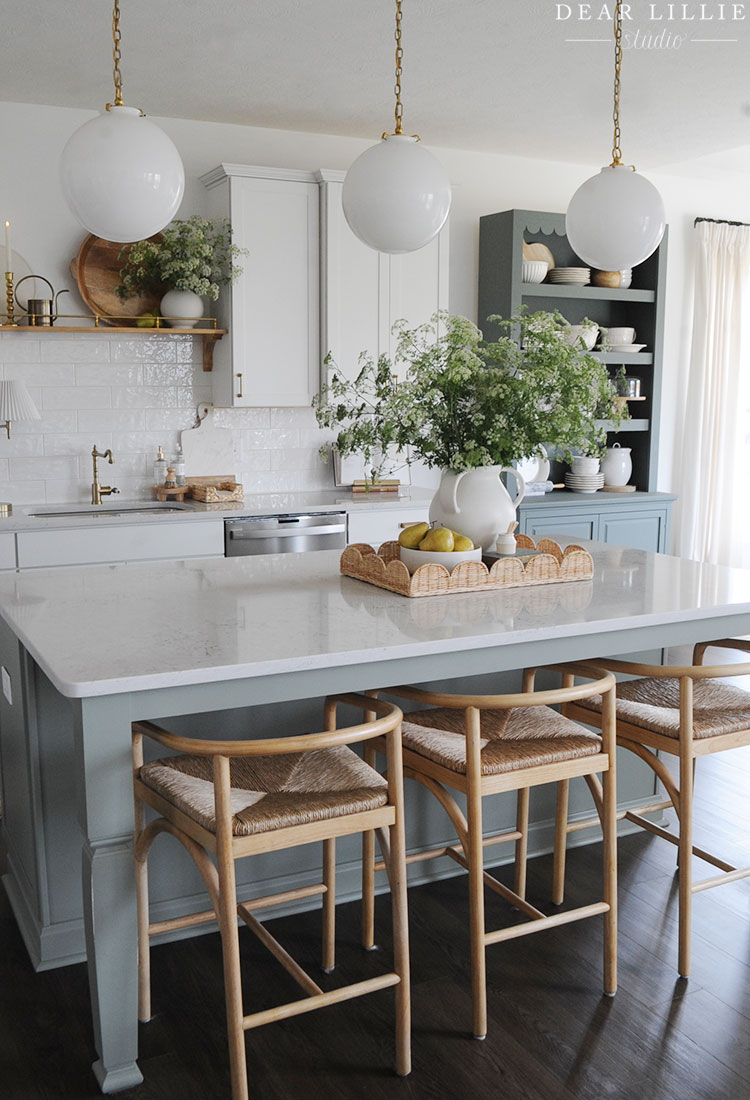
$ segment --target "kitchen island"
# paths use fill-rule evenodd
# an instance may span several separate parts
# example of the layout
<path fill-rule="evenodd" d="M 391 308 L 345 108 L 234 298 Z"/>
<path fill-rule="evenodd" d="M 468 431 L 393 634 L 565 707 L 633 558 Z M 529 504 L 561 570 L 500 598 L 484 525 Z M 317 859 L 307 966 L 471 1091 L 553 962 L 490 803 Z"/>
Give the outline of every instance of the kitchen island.
<path fill-rule="evenodd" d="M 750 632 L 750 574 L 640 551 L 590 544 L 595 563 L 594 580 L 531 588 L 407 599 L 338 574 L 338 552 L 228 559 L 204 559 L 38 571 L 0 576 L 0 728 L 4 806 L 3 830 L 9 854 L 7 889 L 22 928 L 24 900 L 45 845 L 60 844 L 60 861 L 70 858 L 30 762 L 47 753 L 53 766 L 68 727 L 72 730 L 78 822 L 82 831 L 84 920 L 96 1047 L 95 1073 L 104 1093 L 131 1086 L 142 1080 L 137 1065 L 135 910 L 132 867 L 131 721 L 223 712 L 292 700 L 316 699 L 329 692 L 493 674 L 544 663 L 626 653 Z"/>

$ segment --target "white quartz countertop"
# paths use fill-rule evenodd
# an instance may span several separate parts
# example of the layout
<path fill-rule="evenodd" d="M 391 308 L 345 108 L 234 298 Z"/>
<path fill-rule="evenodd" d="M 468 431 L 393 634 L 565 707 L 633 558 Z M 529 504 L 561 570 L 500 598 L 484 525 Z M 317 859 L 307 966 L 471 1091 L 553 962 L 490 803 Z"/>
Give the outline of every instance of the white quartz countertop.
<path fill-rule="evenodd" d="M 33 530 L 54 530 L 111 525 L 167 523 L 177 521 L 199 522 L 208 519 L 303 513 L 316 513 L 339 510 L 350 512 L 365 510 L 412 507 L 429 504 L 435 490 L 407 487 L 398 493 L 354 494 L 344 489 L 323 490 L 314 492 L 259 494 L 247 495 L 243 502 L 208 504 L 190 500 L 182 503 L 170 501 L 156 508 L 154 500 L 140 500 L 109 498 L 99 507 L 82 502 L 30 505 L 14 505 L 11 516 L 0 518 L 0 533 Z"/>
<path fill-rule="evenodd" d="M 639 648 L 623 645 L 622 630 L 635 642 L 638 628 L 681 623 L 696 626 L 695 638 L 717 637 L 716 625 L 722 616 L 747 616 L 732 624 L 737 632 L 750 633 L 750 571 L 732 570 L 646 552 L 591 543 L 596 575 L 592 581 L 410 599 L 340 575 L 338 551 L 225 559 L 124 564 L 0 575 L 0 614 L 62 695 L 81 697 L 347 667 L 432 655 L 452 655 L 545 641 L 579 639 L 577 651 L 591 656 Z M 400 682 L 395 666 L 389 683 Z"/>

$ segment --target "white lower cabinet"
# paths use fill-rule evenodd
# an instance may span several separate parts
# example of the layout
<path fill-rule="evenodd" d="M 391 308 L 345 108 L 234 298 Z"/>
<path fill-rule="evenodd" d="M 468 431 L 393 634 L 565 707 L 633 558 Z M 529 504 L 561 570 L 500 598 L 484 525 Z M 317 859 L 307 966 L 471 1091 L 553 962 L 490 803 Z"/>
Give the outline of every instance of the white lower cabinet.
<path fill-rule="evenodd" d="M 384 542 L 397 539 L 402 528 L 428 519 L 429 501 L 412 507 L 389 508 L 382 506 L 371 510 L 351 511 L 348 516 L 348 543 L 366 543 L 377 549 Z"/>
<path fill-rule="evenodd" d="M 153 522 L 129 525 L 36 531 L 19 531 L 16 536 L 17 540 L 18 565 L 19 569 L 133 561 L 176 559 L 224 555 L 223 520 L 183 523 L 171 521 L 163 524 Z"/>

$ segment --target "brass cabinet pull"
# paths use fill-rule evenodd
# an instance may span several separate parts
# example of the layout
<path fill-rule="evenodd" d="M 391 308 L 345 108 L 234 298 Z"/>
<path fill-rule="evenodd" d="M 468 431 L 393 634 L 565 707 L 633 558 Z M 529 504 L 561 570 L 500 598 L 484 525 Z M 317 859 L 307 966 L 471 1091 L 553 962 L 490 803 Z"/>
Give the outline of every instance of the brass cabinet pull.
<path fill-rule="evenodd" d="M 238 391 L 236 395 L 238 399 L 243 397 L 243 376 L 242 372 L 237 374 L 238 382 Z"/>

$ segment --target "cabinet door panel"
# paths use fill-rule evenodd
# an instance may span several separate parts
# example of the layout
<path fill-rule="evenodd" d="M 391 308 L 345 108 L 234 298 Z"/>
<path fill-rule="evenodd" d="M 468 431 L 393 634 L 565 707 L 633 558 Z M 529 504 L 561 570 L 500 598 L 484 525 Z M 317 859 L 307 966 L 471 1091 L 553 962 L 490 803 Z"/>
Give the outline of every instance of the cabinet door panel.
<path fill-rule="evenodd" d="M 297 181 L 238 178 L 231 180 L 231 204 L 234 239 L 250 251 L 242 261 L 243 273 L 232 288 L 234 374 L 243 373 L 243 386 L 234 386 L 234 405 L 271 406 L 308 406 L 317 388 L 318 321 L 318 186 Z"/>
<path fill-rule="evenodd" d="M 448 245 L 447 230 L 445 229 L 424 248 L 411 253 L 390 256 L 389 311 L 390 325 L 387 352 L 393 359 L 397 343 L 397 337 L 390 329 L 397 320 L 404 319 L 412 327 L 428 322 L 438 309 L 447 307 L 448 269 Z M 399 370 L 402 374 L 405 369 L 403 364 L 399 364 Z"/>
<path fill-rule="evenodd" d="M 601 520 L 602 539 L 609 543 L 654 552 L 666 552 L 666 512 L 639 513 L 635 510 L 630 513 L 602 515 Z"/>
<path fill-rule="evenodd" d="M 545 516 L 531 515 L 524 518 L 523 525 L 523 532 L 535 538 L 553 536 L 557 534 L 583 539 L 595 540 L 599 538 L 599 516 L 593 515 L 578 518 L 559 513 Z"/>

